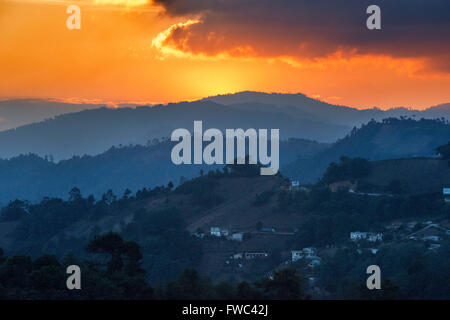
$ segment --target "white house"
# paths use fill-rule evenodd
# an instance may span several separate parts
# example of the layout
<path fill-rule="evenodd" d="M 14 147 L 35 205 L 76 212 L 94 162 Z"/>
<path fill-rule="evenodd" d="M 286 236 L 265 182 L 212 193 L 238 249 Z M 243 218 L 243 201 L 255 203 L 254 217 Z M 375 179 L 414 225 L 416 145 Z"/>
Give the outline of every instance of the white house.
<path fill-rule="evenodd" d="M 422 237 L 422 240 L 425 241 L 433 241 L 437 242 L 441 240 L 439 236 L 433 235 L 428 236 Z"/>
<path fill-rule="evenodd" d="M 381 233 L 369 233 L 368 236 L 367 240 L 371 242 L 382 241 L 383 234 Z"/>
<path fill-rule="evenodd" d="M 443 192 L 444 200 L 445 202 L 450 203 L 450 188 L 443 188 Z"/>
<path fill-rule="evenodd" d="M 232 255 L 230 258 L 230 259 L 234 259 L 234 260 L 238 259 L 242 259 L 243 257 L 243 253 L 241 252 L 242 253 L 237 253 Z"/>
<path fill-rule="evenodd" d="M 221 237 L 221 235 L 220 228 L 218 227 L 211 227 L 210 230 L 210 234 L 213 236 Z"/>
<path fill-rule="evenodd" d="M 430 250 L 435 250 L 440 248 L 442 246 L 439 244 L 430 244 L 429 248 L 427 249 Z"/>
<path fill-rule="evenodd" d="M 264 252 L 246 252 L 244 255 L 245 259 L 263 258 L 268 257 L 269 255 L 268 253 Z"/>
<path fill-rule="evenodd" d="M 211 227 L 210 229 L 210 233 L 212 236 L 221 237 L 225 237 L 229 235 L 229 233 L 228 229 L 223 229 L 219 227 Z"/>
<path fill-rule="evenodd" d="M 317 256 L 314 256 L 310 257 L 310 259 L 311 260 L 308 266 L 312 268 L 313 268 L 318 265 L 320 265 L 321 261 L 321 258 Z"/>
<path fill-rule="evenodd" d="M 350 235 L 350 239 L 354 241 L 364 239 L 368 238 L 367 237 L 367 232 L 361 232 L 357 231 L 355 232 L 351 232 Z"/>
<path fill-rule="evenodd" d="M 300 184 L 298 180 L 295 180 L 291 181 L 291 187 L 299 187 Z"/>
<path fill-rule="evenodd" d="M 308 248 L 303 248 L 303 252 L 305 255 L 307 257 L 315 255 L 316 251 L 316 249 L 312 247 L 306 247 Z"/>
<path fill-rule="evenodd" d="M 355 232 L 351 232 L 350 235 L 350 239 L 353 241 L 358 241 L 364 239 L 365 239 L 371 242 L 382 241 L 383 234 L 382 233 L 362 232 L 357 231 Z"/>
<path fill-rule="evenodd" d="M 303 251 L 301 250 L 292 250 L 291 253 L 291 258 L 292 262 L 294 262 L 303 258 L 304 256 Z"/>
<path fill-rule="evenodd" d="M 372 242 L 381 241 L 383 240 L 383 234 L 381 233 L 367 232 L 353 231 L 355 232 L 350 232 L 350 240 L 355 241 L 357 241 L 365 239 L 368 241 Z"/>
<path fill-rule="evenodd" d="M 305 258 L 306 259 L 310 259 L 316 257 L 315 255 L 316 253 L 316 249 L 311 247 L 307 247 L 309 248 L 304 248 L 300 250 L 292 250 L 291 253 L 291 258 L 292 262 Z"/>
<path fill-rule="evenodd" d="M 243 240 L 243 233 L 233 233 L 230 238 L 230 240 L 242 242 Z"/>

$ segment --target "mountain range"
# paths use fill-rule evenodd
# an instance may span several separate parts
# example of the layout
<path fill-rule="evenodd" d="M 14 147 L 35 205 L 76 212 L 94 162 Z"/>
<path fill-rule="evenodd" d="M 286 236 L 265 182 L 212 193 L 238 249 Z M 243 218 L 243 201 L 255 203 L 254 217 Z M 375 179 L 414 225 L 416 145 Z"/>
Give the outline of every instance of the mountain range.
<path fill-rule="evenodd" d="M 221 95 L 190 102 L 171 103 L 164 105 L 112 108 L 101 107 L 96 105 L 58 103 L 44 100 L 17 100 L 0 102 L 0 129 L 10 128 L 0 132 L 0 158 L 8 158 L 31 152 L 41 156 L 51 155 L 55 160 L 68 159 L 75 155 L 95 155 L 107 151 L 111 146 L 145 144 L 157 138 L 168 137 L 175 128 L 186 128 L 192 132 L 193 120 L 203 120 L 204 128 L 218 128 L 222 130 L 229 128 L 278 128 L 282 139 L 299 138 L 331 143 L 346 136 L 353 128 L 374 119 L 379 120 L 390 117 L 397 117 L 427 118 L 431 119 L 442 118 L 450 119 L 450 104 L 445 104 L 420 111 L 403 108 L 397 108 L 384 111 L 376 108 L 358 109 L 330 104 L 299 94 L 286 94 L 251 92 L 247 91 L 228 95 Z M 34 123 L 21 125 L 29 121 Z"/>
<path fill-rule="evenodd" d="M 201 169 L 204 173 L 224 167 L 221 165 L 174 165 L 170 158 L 171 150 L 175 143 L 165 139 L 146 146 L 137 145 L 133 146 L 112 147 L 105 152 L 94 156 L 77 156 L 57 162 L 31 154 L 0 160 L 0 203 L 4 204 L 17 198 L 24 200 L 39 201 L 45 196 L 66 198 L 71 187 L 79 187 L 84 195 L 92 194 L 98 199 L 106 190 L 110 189 L 119 196 L 128 188 L 134 191 L 146 187 L 165 185 L 171 180 L 176 186 L 181 180 L 198 176 Z M 323 174 L 329 164 L 342 156 L 366 158 L 370 160 L 395 159 L 410 157 L 435 157 L 435 148 L 450 141 L 450 124 L 442 120 L 420 120 L 390 118 L 380 122 L 374 120 L 351 132 L 345 137 L 332 144 L 292 138 L 280 142 L 280 170 L 283 175 L 304 183 L 315 183 Z"/>

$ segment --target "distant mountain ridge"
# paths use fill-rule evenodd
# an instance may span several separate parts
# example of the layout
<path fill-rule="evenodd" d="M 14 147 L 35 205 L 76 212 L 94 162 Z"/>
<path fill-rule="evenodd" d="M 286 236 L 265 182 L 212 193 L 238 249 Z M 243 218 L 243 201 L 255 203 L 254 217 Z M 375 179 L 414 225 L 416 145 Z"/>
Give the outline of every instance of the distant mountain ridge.
<path fill-rule="evenodd" d="M 174 165 L 170 159 L 171 150 L 175 142 L 167 141 L 161 141 L 148 146 L 134 146 L 114 147 L 101 154 L 94 156 L 75 157 L 55 163 L 50 160 L 31 154 L 19 156 L 8 160 L 0 160 L 0 207 L 15 199 L 39 201 L 45 196 L 66 198 L 69 190 L 76 186 L 86 195 L 92 194 L 98 199 L 106 190 L 111 189 L 115 194 L 122 195 L 127 188 L 133 191 L 144 188 L 166 185 L 171 180 L 176 186 L 181 179 L 188 179 L 199 175 L 201 170 L 206 173 L 211 170 L 220 169 L 225 165 Z M 307 158 L 329 147 L 329 145 L 301 139 L 291 139 L 280 142 L 280 156 L 281 166 L 300 158 Z"/>
<path fill-rule="evenodd" d="M 15 99 L 11 100 L 0 101 L 0 131 L 2 131 L 18 127 L 24 125 L 45 120 L 65 113 L 77 112 L 88 109 L 98 108 L 101 105 L 93 104 L 73 104 L 41 99 Z"/>
<path fill-rule="evenodd" d="M 285 167 L 283 173 L 288 176 L 295 178 L 306 183 L 312 183 L 317 181 L 323 174 L 328 165 L 332 162 L 336 162 L 341 156 L 356 157 L 361 157 L 370 160 L 377 160 L 407 158 L 422 157 L 434 157 L 436 153 L 436 147 L 446 144 L 450 141 L 450 123 L 445 120 L 436 120 L 422 119 L 417 121 L 412 119 L 403 119 L 389 118 L 381 122 L 371 121 L 359 129 L 355 129 L 348 135 L 344 138 L 339 140 L 330 147 L 319 153 L 309 159 L 300 159 L 290 164 Z"/>
<path fill-rule="evenodd" d="M 187 102 L 149 107 L 125 108 L 112 109 L 108 108 L 101 108 L 61 115 L 45 121 L 24 126 L 14 129 L 0 132 L 0 158 L 8 158 L 22 154 L 33 153 L 41 156 L 52 155 L 55 160 L 67 159 L 75 155 L 92 155 L 99 154 L 107 150 L 112 146 L 135 144 L 144 144 L 156 138 L 170 137 L 172 131 L 178 128 L 185 128 L 192 132 L 194 120 L 202 120 L 204 131 L 208 128 L 217 128 L 223 131 L 229 128 L 264 128 L 268 129 L 275 128 L 280 129 L 280 139 L 287 139 L 292 137 L 327 142 L 331 142 L 344 135 L 349 131 L 350 127 L 308 119 L 305 119 L 301 112 L 297 115 L 274 111 L 270 108 L 263 111 L 254 111 L 259 107 L 253 104 L 246 106 L 232 108 L 209 101 Z"/>
<path fill-rule="evenodd" d="M 442 118 L 450 119 L 450 104 L 444 104 L 421 111 L 398 108 L 384 111 L 376 108 L 359 110 L 354 108 L 329 104 L 300 94 L 290 94 L 266 93 L 246 91 L 234 94 L 214 96 L 191 102 L 170 103 L 166 105 L 127 107 L 117 109 L 80 104 L 67 104 L 41 100 L 17 100 L 0 102 L 0 129 L 9 126 L 15 121 L 27 122 L 38 117 L 44 121 L 24 125 L 14 129 L 0 131 L 0 158 L 10 158 L 21 154 L 34 153 L 40 156 L 51 155 L 55 160 L 68 159 L 75 155 L 79 156 L 100 154 L 115 145 L 144 144 L 156 138 L 168 137 L 175 128 L 185 128 L 192 130 L 193 120 L 203 120 L 205 128 L 218 128 L 223 130 L 227 128 L 278 128 L 282 139 L 300 138 L 325 142 L 334 142 L 348 134 L 353 127 L 366 123 L 372 119 L 379 120 L 389 117 Z M 31 116 L 21 119 L 18 115 L 28 112 Z M 42 105 L 45 112 L 34 114 Z M 71 113 L 55 115 L 67 111 Z"/>
<path fill-rule="evenodd" d="M 335 105 L 311 98 L 301 93 L 292 94 L 269 93 L 248 91 L 239 92 L 239 93 L 224 95 L 219 95 L 205 98 L 199 101 L 213 101 L 222 104 L 231 106 L 247 103 L 263 103 L 278 107 L 279 111 L 288 108 L 302 111 L 304 115 L 322 121 L 329 121 L 337 124 L 349 126 L 358 126 L 371 120 L 381 120 L 385 118 L 405 116 L 405 117 L 428 118 L 434 119 L 443 117 L 450 120 L 450 103 L 443 104 L 430 107 L 424 110 L 417 110 L 400 107 L 384 110 L 374 107 L 370 108 L 358 109 L 341 105 Z"/>

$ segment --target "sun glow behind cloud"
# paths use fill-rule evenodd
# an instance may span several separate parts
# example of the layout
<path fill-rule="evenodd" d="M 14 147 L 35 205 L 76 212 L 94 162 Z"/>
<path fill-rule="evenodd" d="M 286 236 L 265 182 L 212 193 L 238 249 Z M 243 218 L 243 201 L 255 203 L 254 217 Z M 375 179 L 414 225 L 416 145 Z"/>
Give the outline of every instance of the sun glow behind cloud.
<path fill-rule="evenodd" d="M 332 50 L 320 42 L 312 43 L 310 38 L 295 46 L 290 44 L 296 41 L 288 31 L 279 35 L 269 26 L 236 25 L 219 19 L 216 25 L 199 11 L 185 16 L 173 16 L 165 14 L 160 1 L 138 0 L 79 0 L 82 11 L 82 30 L 70 31 L 65 28 L 66 13 L 61 4 L 73 4 L 73 0 L 8 0 L 0 3 L 0 30 L 8 30 L 0 33 L 0 97 L 49 97 L 74 101 L 106 101 L 112 105 L 129 101 L 141 101 L 164 102 L 195 99 L 213 95 L 247 90 L 294 93 L 299 92 L 330 102 L 359 107 L 379 106 L 383 108 L 396 106 L 425 107 L 449 101 L 450 74 L 430 69 L 428 57 L 401 54 L 397 55 L 364 50 L 356 46 L 342 46 Z M 310 50 L 316 50 L 318 54 L 311 54 Z"/>

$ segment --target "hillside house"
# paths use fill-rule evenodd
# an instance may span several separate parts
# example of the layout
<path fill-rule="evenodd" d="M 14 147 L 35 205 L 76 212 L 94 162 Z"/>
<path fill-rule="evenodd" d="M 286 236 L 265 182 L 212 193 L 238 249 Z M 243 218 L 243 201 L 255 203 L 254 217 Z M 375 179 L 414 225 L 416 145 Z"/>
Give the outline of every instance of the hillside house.
<path fill-rule="evenodd" d="M 428 250 L 435 250 L 440 248 L 442 246 L 439 244 L 430 244 L 430 247 L 429 245 Z"/>
<path fill-rule="evenodd" d="M 317 256 L 311 256 L 309 259 L 311 260 L 309 264 L 307 265 L 312 268 L 313 268 L 319 265 L 320 265 L 321 261 L 321 258 Z"/>
<path fill-rule="evenodd" d="M 370 252 L 371 254 L 376 255 L 376 253 L 377 253 L 379 249 L 375 248 L 367 248 L 359 249 L 359 247 L 356 251 L 359 255 L 363 253 L 364 252 Z"/>
<path fill-rule="evenodd" d="M 217 227 L 211 227 L 210 230 L 210 234 L 211 236 L 222 237 L 226 237 L 230 234 L 229 233 L 228 229 Z"/>
<path fill-rule="evenodd" d="M 229 239 L 233 241 L 235 241 L 242 242 L 243 240 L 244 234 L 242 233 L 233 233 L 230 237 Z"/>
<path fill-rule="evenodd" d="M 292 262 L 305 258 L 305 259 L 309 259 L 313 257 L 315 257 L 316 251 L 316 249 L 311 247 L 307 248 L 304 248 L 300 250 L 292 250 L 291 253 L 291 258 Z"/>
<path fill-rule="evenodd" d="M 234 260 L 241 259 L 242 259 L 244 254 L 245 253 L 240 252 L 242 253 L 237 253 L 232 255 L 232 256 L 229 258 Z"/>
<path fill-rule="evenodd" d="M 350 239 L 353 241 L 361 240 L 362 239 L 366 239 L 367 237 L 367 232 L 361 232 L 357 231 L 355 232 L 351 232 L 350 235 Z"/>
<path fill-rule="evenodd" d="M 446 203 L 450 203 L 450 188 L 443 188 L 443 192 L 444 200 Z"/>
<path fill-rule="evenodd" d="M 269 255 L 268 253 L 264 252 L 247 252 L 244 254 L 244 258 L 247 259 L 264 258 L 268 257 Z"/>
<path fill-rule="evenodd" d="M 362 232 L 357 231 L 355 232 L 351 232 L 350 235 L 350 239 L 353 241 L 366 240 L 371 242 L 382 241 L 383 234 L 382 233 Z"/>
<path fill-rule="evenodd" d="M 291 180 L 290 190 L 298 190 L 300 186 L 300 182 L 297 180 L 293 180 L 292 182 Z"/>
<path fill-rule="evenodd" d="M 371 242 L 382 241 L 383 235 L 382 233 L 369 233 L 368 236 L 367 240 Z"/>
<path fill-rule="evenodd" d="M 448 229 L 438 224 L 430 224 L 420 230 L 417 231 L 410 235 L 410 239 L 413 236 L 424 241 L 439 241 L 444 237 L 450 234 L 448 233 Z"/>
<path fill-rule="evenodd" d="M 205 235 L 205 234 L 200 232 L 196 232 L 192 234 L 194 236 L 198 238 L 203 239 Z"/>
<path fill-rule="evenodd" d="M 300 182 L 297 180 L 294 180 L 290 181 L 290 184 L 285 184 L 280 186 L 280 189 L 286 191 L 300 191 L 298 190 L 307 191 L 311 191 L 307 188 L 303 187 L 300 186 Z"/>
<path fill-rule="evenodd" d="M 422 240 L 425 241 L 432 241 L 437 242 L 441 240 L 442 239 L 438 236 L 434 235 L 429 235 L 431 236 L 426 236 L 422 237 Z"/>
<path fill-rule="evenodd" d="M 292 250 L 291 253 L 291 258 L 292 262 L 294 262 L 298 260 L 303 258 L 304 257 L 303 252 L 302 250 Z"/>

